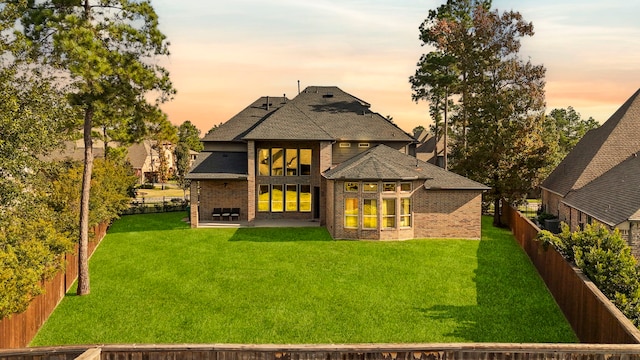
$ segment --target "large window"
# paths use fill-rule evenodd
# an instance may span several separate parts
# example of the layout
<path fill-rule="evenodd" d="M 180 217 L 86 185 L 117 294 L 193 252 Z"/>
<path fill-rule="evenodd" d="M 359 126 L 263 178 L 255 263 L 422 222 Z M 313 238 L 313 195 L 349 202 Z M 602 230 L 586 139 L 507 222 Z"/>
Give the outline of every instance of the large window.
<path fill-rule="evenodd" d="M 298 194 L 297 185 L 293 184 L 290 184 L 286 185 L 286 194 L 285 198 L 286 204 L 286 211 L 289 212 L 293 212 L 298 211 Z"/>
<path fill-rule="evenodd" d="M 271 168 L 271 175 L 274 176 L 281 176 L 283 175 L 284 153 L 284 149 L 280 148 L 275 148 L 271 149 L 271 155 L 272 153 L 271 160 L 272 163 Z"/>
<path fill-rule="evenodd" d="M 258 152 L 258 174 L 262 176 L 269 176 L 270 174 L 270 150 L 268 149 L 259 149 Z"/>
<path fill-rule="evenodd" d="M 287 171 L 286 175 L 289 176 L 297 176 L 298 174 L 298 149 L 293 149 L 290 148 L 286 149 L 286 167 Z"/>
<path fill-rule="evenodd" d="M 364 183 L 363 186 L 363 191 L 366 192 L 378 192 L 378 183 Z"/>
<path fill-rule="evenodd" d="M 271 211 L 274 212 L 282 212 L 283 210 L 284 200 L 283 185 L 272 185 L 271 204 Z"/>
<path fill-rule="evenodd" d="M 411 227 L 411 199 L 409 198 L 401 198 L 400 209 L 400 226 L 403 227 Z"/>
<path fill-rule="evenodd" d="M 358 192 L 359 187 L 359 183 L 357 182 L 345 182 L 345 192 Z"/>
<path fill-rule="evenodd" d="M 364 199 L 363 204 L 363 228 L 368 229 L 376 229 L 377 227 L 378 212 L 377 209 L 377 199 Z"/>
<path fill-rule="evenodd" d="M 300 175 L 310 175 L 311 173 L 312 155 L 312 150 L 310 149 L 300 149 Z"/>
<path fill-rule="evenodd" d="M 359 223 L 358 218 L 358 198 L 345 198 L 345 228 L 357 228 Z"/>
<path fill-rule="evenodd" d="M 299 197 L 299 211 L 302 212 L 311 212 L 311 186 L 309 185 L 300 185 L 299 188 L 300 188 Z"/>
<path fill-rule="evenodd" d="M 259 185 L 258 198 L 258 211 L 261 212 L 268 212 L 270 209 L 270 189 L 269 185 Z"/>
<path fill-rule="evenodd" d="M 282 148 L 259 148 L 257 154 L 257 164 L 258 168 L 257 172 L 259 176 L 286 176 L 311 175 L 312 149 Z"/>
<path fill-rule="evenodd" d="M 392 199 L 383 199 L 382 204 L 382 228 L 396 228 L 396 199 L 394 198 Z"/>

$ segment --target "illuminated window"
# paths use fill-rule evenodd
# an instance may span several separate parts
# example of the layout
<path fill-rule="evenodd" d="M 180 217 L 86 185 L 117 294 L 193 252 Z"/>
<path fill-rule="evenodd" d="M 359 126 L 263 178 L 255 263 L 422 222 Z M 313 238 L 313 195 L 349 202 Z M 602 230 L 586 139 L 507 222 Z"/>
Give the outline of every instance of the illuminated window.
<path fill-rule="evenodd" d="M 268 149 L 259 149 L 258 152 L 258 175 L 265 176 L 269 176 L 270 174 L 269 169 L 270 171 L 270 150 Z"/>
<path fill-rule="evenodd" d="M 366 192 L 377 192 L 378 190 L 378 184 L 376 183 L 364 183 L 363 186 L 363 191 Z"/>
<path fill-rule="evenodd" d="M 384 183 L 383 186 L 383 191 L 386 192 L 395 192 L 396 190 L 396 183 Z"/>
<path fill-rule="evenodd" d="M 400 208 L 400 226 L 403 227 L 411 227 L 411 199 L 409 198 L 403 198 L 401 199 Z"/>
<path fill-rule="evenodd" d="M 311 173 L 312 156 L 312 152 L 311 149 L 300 149 L 300 175 L 310 175 Z"/>
<path fill-rule="evenodd" d="M 412 189 L 412 184 L 409 182 L 402 182 L 404 183 L 400 183 L 400 191 L 403 192 L 410 192 Z"/>
<path fill-rule="evenodd" d="M 286 204 L 286 211 L 290 212 L 294 211 L 292 212 L 298 211 L 298 198 L 297 185 L 293 184 L 289 184 L 287 185 L 286 186 L 286 194 L 285 198 Z"/>
<path fill-rule="evenodd" d="M 284 200 L 283 185 L 272 185 L 271 198 L 271 211 L 274 212 L 282 212 L 283 210 Z"/>
<path fill-rule="evenodd" d="M 259 185 L 258 198 L 258 211 L 261 212 L 268 212 L 270 209 L 270 196 L 269 185 Z"/>
<path fill-rule="evenodd" d="M 339 147 L 342 148 L 349 148 L 351 147 L 351 143 L 341 142 L 343 143 L 339 143 Z"/>
<path fill-rule="evenodd" d="M 345 228 L 358 228 L 358 199 L 354 198 L 346 198 L 345 201 Z"/>
<path fill-rule="evenodd" d="M 300 185 L 299 200 L 299 206 L 300 212 L 311 212 L 311 190 L 310 192 L 311 186 L 309 185 Z"/>
<path fill-rule="evenodd" d="M 377 229 L 377 199 L 364 199 L 363 206 L 363 228 L 368 229 Z"/>
<path fill-rule="evenodd" d="M 280 148 L 273 148 L 271 151 L 271 176 L 279 176 L 283 175 L 284 153 L 284 149 Z"/>
<path fill-rule="evenodd" d="M 286 175 L 289 176 L 297 176 L 298 174 L 298 149 L 286 149 L 286 167 L 287 171 Z"/>
<path fill-rule="evenodd" d="M 383 199 L 382 208 L 382 228 L 396 228 L 396 199 Z"/>
<path fill-rule="evenodd" d="M 355 182 L 345 182 L 345 192 L 358 192 L 359 187 L 359 183 Z"/>
<path fill-rule="evenodd" d="M 368 143 L 359 143 L 358 146 L 360 148 L 369 148 L 370 146 L 370 144 Z"/>

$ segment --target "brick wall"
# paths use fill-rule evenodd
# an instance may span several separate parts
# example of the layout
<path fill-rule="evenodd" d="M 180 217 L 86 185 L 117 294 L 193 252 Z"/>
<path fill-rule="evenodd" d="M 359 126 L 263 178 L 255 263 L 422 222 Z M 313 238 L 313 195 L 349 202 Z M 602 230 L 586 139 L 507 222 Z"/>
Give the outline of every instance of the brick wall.
<path fill-rule="evenodd" d="M 383 198 L 387 198 L 394 195 L 388 193 L 344 192 L 344 181 L 335 181 L 335 187 L 331 186 L 334 193 L 332 197 L 334 204 L 331 210 L 333 214 L 333 222 L 327 228 L 334 238 L 347 239 L 359 239 L 384 240 L 422 238 L 460 238 L 479 239 L 481 235 L 481 191 L 463 190 L 435 191 L 425 191 L 421 181 L 413 181 L 411 194 L 399 192 L 395 195 L 399 205 L 399 199 L 409 196 L 412 200 L 412 228 L 381 229 L 379 225 L 378 229 L 353 229 L 344 227 L 344 199 L 350 197 L 358 197 L 360 204 L 363 198 L 377 198 L 379 207 Z M 360 208 L 360 223 L 362 220 L 362 208 Z"/>
<path fill-rule="evenodd" d="M 190 188 L 190 224 L 192 228 L 197 228 L 199 223 L 199 183 L 198 181 L 192 181 Z"/>
<path fill-rule="evenodd" d="M 248 164 L 247 168 L 248 170 L 247 187 L 246 192 L 247 190 L 247 221 L 251 222 L 251 221 L 255 220 L 257 211 L 256 206 L 257 202 L 256 183 L 256 165 L 255 161 L 256 157 L 255 141 L 248 141 L 247 146 L 247 156 Z"/>
<path fill-rule="evenodd" d="M 458 238 L 481 239 L 481 202 L 482 196 L 480 191 L 466 190 L 426 190 L 422 188 L 413 195 L 415 238 Z"/>
<path fill-rule="evenodd" d="M 628 242 L 632 249 L 632 253 L 636 259 L 640 260 L 640 221 L 630 221 L 629 237 Z"/>
<path fill-rule="evenodd" d="M 248 193 L 246 180 L 201 180 L 199 193 L 199 221 L 208 220 L 212 220 L 211 214 L 215 207 L 224 208 L 240 208 L 240 221 L 247 221 L 248 207 Z"/>

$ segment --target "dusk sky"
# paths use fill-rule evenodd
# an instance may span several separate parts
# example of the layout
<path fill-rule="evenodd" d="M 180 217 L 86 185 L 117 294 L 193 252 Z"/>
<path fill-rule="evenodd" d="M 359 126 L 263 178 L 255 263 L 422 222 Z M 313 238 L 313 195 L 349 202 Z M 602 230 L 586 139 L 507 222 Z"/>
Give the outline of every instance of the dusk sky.
<path fill-rule="evenodd" d="M 414 73 L 421 54 L 430 51 L 418 41 L 418 28 L 430 11 L 446 0 L 193 0 L 187 1 L 151 0 L 160 18 L 160 27 L 170 41 L 171 56 L 161 62 L 169 71 L 178 93 L 173 101 L 162 106 L 171 122 L 177 125 L 189 119 L 205 134 L 213 125 L 223 123 L 262 95 L 296 97 L 299 79 L 301 89 L 312 85 L 335 86 L 371 104 L 371 110 L 393 118 L 394 122 L 408 133 L 417 125 L 430 125 L 427 102 L 413 103 L 408 78 Z M 602 123 L 640 87 L 640 1 L 616 0 L 493 0 L 493 9 L 518 11 L 534 25 L 535 36 L 523 39 L 521 56 L 546 67 L 546 90 L 547 110 L 572 106 L 585 118 L 592 117 Z"/>

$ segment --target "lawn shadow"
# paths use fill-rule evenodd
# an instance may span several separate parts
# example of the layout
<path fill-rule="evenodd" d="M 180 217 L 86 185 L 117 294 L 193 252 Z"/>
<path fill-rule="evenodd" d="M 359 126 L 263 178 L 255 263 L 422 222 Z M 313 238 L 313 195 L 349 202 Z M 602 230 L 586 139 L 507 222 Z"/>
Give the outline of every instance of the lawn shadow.
<path fill-rule="evenodd" d="M 508 230 L 495 228 L 490 230 L 491 234 L 480 241 L 477 254 L 477 268 L 474 272 L 474 281 L 476 285 L 476 305 L 457 306 L 451 305 L 439 305 L 428 308 L 416 309 L 428 317 L 437 320 L 453 320 L 458 326 L 448 335 L 471 342 L 536 343 L 543 342 L 574 342 L 578 339 L 572 338 L 572 331 L 534 270 L 529 271 L 526 255 L 518 253 L 519 249 Z M 487 227 L 483 224 L 483 234 Z"/>
<path fill-rule="evenodd" d="M 188 217 L 186 212 L 169 212 L 165 213 L 140 214 L 132 215 L 124 215 L 119 219 L 115 221 L 108 231 L 108 233 L 124 233 L 133 232 L 154 231 L 177 230 L 181 230 L 189 228 L 189 224 L 182 220 Z"/>
<path fill-rule="evenodd" d="M 285 227 L 281 228 L 273 227 L 258 227 L 254 228 L 238 228 L 228 241 L 261 242 L 279 242 L 326 241 L 333 241 L 327 230 L 323 227 Z"/>

